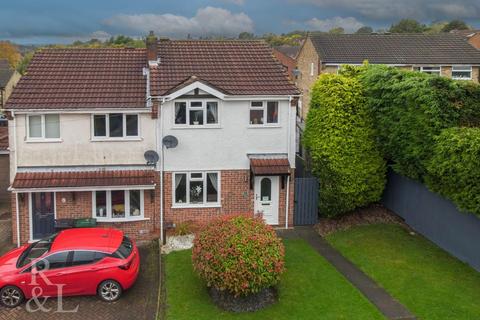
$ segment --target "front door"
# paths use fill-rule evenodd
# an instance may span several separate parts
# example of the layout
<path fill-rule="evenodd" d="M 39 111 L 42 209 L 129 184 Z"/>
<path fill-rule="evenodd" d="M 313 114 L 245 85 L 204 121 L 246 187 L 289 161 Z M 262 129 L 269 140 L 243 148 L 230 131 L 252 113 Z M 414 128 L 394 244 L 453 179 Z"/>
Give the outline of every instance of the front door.
<path fill-rule="evenodd" d="M 255 179 L 255 198 L 254 209 L 256 214 L 262 214 L 263 217 L 266 223 L 272 225 L 279 225 L 278 219 L 279 213 L 278 207 L 279 203 L 279 176 L 256 176 Z"/>
<path fill-rule="evenodd" d="M 53 192 L 43 192 L 39 193 L 31 193 L 31 199 L 32 231 L 32 239 L 35 240 L 43 238 L 48 236 L 54 233 L 55 205 L 55 196 Z"/>

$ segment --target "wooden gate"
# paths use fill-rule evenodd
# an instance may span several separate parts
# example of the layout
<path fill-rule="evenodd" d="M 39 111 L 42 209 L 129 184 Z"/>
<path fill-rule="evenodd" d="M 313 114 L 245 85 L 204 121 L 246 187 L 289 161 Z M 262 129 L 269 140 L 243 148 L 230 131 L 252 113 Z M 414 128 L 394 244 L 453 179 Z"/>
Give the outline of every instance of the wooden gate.
<path fill-rule="evenodd" d="M 318 207 L 319 189 L 318 182 L 316 178 L 295 178 L 295 202 L 294 225 L 315 225 L 318 221 Z"/>

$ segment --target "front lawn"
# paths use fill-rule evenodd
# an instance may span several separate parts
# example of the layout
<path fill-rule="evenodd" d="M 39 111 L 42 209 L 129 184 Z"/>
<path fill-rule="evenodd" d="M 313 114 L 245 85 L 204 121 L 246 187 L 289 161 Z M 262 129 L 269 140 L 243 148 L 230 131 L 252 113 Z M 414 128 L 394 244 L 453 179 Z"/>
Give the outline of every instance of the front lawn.
<path fill-rule="evenodd" d="M 383 287 L 413 313 L 420 318 L 428 320 L 433 319 L 480 319 L 480 274 L 465 264 L 454 258 L 426 239 L 418 235 L 412 235 L 405 229 L 397 225 L 379 224 L 378 225 L 360 226 L 347 230 L 337 232 L 327 237 L 328 241 L 343 254 Z"/>
<path fill-rule="evenodd" d="M 193 273 L 190 250 L 171 253 L 165 257 L 166 263 L 167 319 L 274 319 L 278 320 L 287 319 L 384 319 L 379 311 L 322 257 L 318 254 L 303 240 L 285 240 L 286 252 L 286 272 L 283 276 L 279 289 L 279 302 L 273 306 L 255 313 L 235 314 L 222 311 L 211 302 L 204 283 Z"/>

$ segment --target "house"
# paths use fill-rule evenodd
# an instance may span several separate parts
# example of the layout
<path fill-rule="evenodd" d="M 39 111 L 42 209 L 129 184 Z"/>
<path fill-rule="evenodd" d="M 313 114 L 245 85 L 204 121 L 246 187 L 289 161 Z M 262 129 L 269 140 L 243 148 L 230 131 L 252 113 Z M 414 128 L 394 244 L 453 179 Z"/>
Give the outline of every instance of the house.
<path fill-rule="evenodd" d="M 294 71 L 296 67 L 296 57 L 300 49 L 300 46 L 280 45 L 282 46 L 277 46 L 273 47 L 273 51 L 274 55 L 287 70 L 289 76 L 292 81 L 295 81 L 295 76 Z"/>
<path fill-rule="evenodd" d="M 299 73 L 297 80 L 297 84 L 303 95 L 299 107 L 299 117 L 304 120 L 307 114 L 310 101 L 310 89 L 319 75 L 323 73 L 337 73 L 340 67 L 346 64 L 359 65 L 366 61 L 372 64 L 384 64 L 409 70 L 413 70 L 450 77 L 454 79 L 479 81 L 480 53 L 460 36 L 452 34 L 335 34 L 311 33 L 304 43 L 297 57 L 297 66 Z"/>
<path fill-rule="evenodd" d="M 19 80 L 20 78 L 20 74 L 10 66 L 8 60 L 4 59 L 0 59 L 0 113 L 4 108 L 5 104 L 11 93 L 13 89 Z"/>
<path fill-rule="evenodd" d="M 99 226 L 120 228 L 133 238 L 140 240 L 163 236 L 164 229 L 187 221 L 204 222 L 215 216 L 232 213 L 262 214 L 267 223 L 279 227 L 292 227 L 293 207 L 295 132 L 295 109 L 299 93 L 266 44 L 258 41 L 159 40 L 151 33 L 147 38 L 147 49 L 45 49 L 35 54 L 25 77 L 19 82 L 7 105 L 10 127 L 11 179 L 14 242 L 22 243 L 54 233 L 54 219 L 95 218 Z"/>
<path fill-rule="evenodd" d="M 478 49 L 480 49 L 480 30 L 452 30 L 451 33 L 456 34 L 463 37 L 473 46 Z"/>

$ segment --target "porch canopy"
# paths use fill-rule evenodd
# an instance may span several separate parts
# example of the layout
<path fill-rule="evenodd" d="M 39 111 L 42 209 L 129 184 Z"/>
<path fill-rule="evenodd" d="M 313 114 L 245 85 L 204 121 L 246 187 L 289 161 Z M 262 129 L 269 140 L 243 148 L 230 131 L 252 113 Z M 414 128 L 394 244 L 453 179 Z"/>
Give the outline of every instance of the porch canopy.
<path fill-rule="evenodd" d="M 155 189 L 155 171 L 151 170 L 97 170 L 95 171 L 73 171 L 51 172 L 21 172 L 17 173 L 10 189 L 13 192 L 19 193 L 28 192 L 55 191 L 73 191 L 110 190 L 116 189 L 120 190 L 129 189 Z"/>
<path fill-rule="evenodd" d="M 264 156 L 262 157 L 250 157 L 250 165 L 251 171 L 254 176 L 274 176 L 272 175 L 279 176 L 277 175 L 284 176 L 290 174 L 290 165 L 289 160 L 285 157 L 272 157 Z"/>

